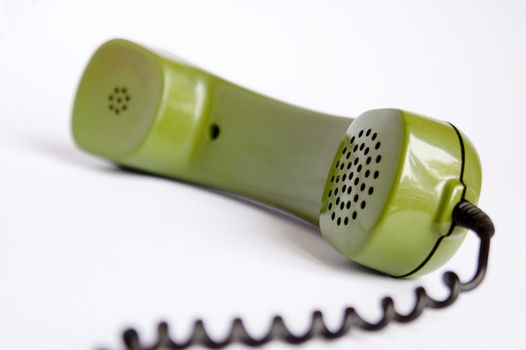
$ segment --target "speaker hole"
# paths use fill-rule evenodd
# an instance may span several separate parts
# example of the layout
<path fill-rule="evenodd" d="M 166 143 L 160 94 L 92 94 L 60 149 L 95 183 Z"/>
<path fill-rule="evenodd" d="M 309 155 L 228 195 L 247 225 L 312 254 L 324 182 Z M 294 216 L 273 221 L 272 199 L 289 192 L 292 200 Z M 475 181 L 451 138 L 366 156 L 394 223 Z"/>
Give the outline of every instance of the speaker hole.
<path fill-rule="evenodd" d="M 211 140 L 215 140 L 219 137 L 220 133 L 220 129 L 218 125 L 216 124 L 211 124 L 209 128 L 209 139 Z"/>

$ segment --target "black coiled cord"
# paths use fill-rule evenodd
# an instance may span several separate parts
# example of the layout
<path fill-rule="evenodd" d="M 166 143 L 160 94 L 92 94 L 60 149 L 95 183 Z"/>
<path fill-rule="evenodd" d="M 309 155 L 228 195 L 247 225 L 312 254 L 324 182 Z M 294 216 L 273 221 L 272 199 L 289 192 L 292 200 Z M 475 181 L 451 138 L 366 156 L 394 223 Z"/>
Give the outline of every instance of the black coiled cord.
<path fill-rule="evenodd" d="M 274 317 L 269 330 L 265 335 L 259 338 L 254 337 L 249 334 L 240 318 L 234 319 L 228 335 L 223 340 L 215 340 L 210 337 L 206 330 L 203 320 L 197 320 L 194 325 L 192 335 L 184 341 L 176 341 L 170 337 L 167 322 L 161 322 L 158 326 L 158 335 L 155 344 L 146 346 L 142 344 L 136 330 L 128 329 L 123 334 L 123 340 L 127 350 L 157 350 L 166 349 L 171 350 L 184 349 L 194 345 L 199 345 L 215 349 L 224 347 L 232 343 L 236 342 L 251 346 L 261 346 L 273 340 L 281 340 L 293 344 L 301 344 L 315 337 L 333 339 L 341 337 L 348 333 L 351 328 L 358 328 L 368 331 L 380 330 L 393 321 L 404 323 L 417 319 L 423 312 L 426 307 L 436 309 L 444 308 L 454 303 L 461 292 L 472 290 L 482 282 L 486 273 L 490 246 L 490 240 L 494 233 L 494 227 L 490 218 L 479 208 L 467 201 L 462 201 L 455 208 L 453 214 L 453 220 L 455 224 L 469 229 L 476 233 L 480 239 L 480 243 L 477 269 L 473 277 L 468 282 L 461 282 L 457 274 L 450 271 L 443 273 L 443 282 L 449 290 L 449 295 L 443 300 L 437 300 L 429 296 L 424 287 L 418 287 L 414 289 L 416 300 L 413 310 L 406 314 L 401 314 L 395 310 L 394 302 L 391 297 L 384 297 L 381 302 L 383 312 L 382 317 L 377 323 L 371 323 L 363 319 L 353 307 L 345 308 L 343 319 L 340 327 L 334 331 L 329 330 L 326 325 L 321 311 L 313 311 L 310 326 L 304 334 L 294 334 L 289 330 L 281 316 Z"/>

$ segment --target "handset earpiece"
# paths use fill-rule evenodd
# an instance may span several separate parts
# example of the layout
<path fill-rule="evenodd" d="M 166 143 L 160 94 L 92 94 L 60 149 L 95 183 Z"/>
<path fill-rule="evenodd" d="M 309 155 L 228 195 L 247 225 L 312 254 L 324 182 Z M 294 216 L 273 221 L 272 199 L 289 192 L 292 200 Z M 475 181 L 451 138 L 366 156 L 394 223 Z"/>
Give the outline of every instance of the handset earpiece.
<path fill-rule="evenodd" d="M 466 231 L 455 226 L 452 219 L 453 208 L 464 199 L 476 204 L 480 189 L 480 163 L 471 142 L 452 125 L 396 109 L 372 110 L 354 120 L 318 113 L 276 101 L 233 84 L 179 60 L 174 59 L 125 40 L 112 40 L 102 45 L 91 58 L 79 85 L 74 105 L 72 127 L 75 140 L 82 149 L 122 165 L 219 189 L 257 200 L 281 209 L 319 226 L 326 240 L 349 259 L 392 276 L 406 276 L 424 273 L 441 266 L 460 246 Z"/>
<path fill-rule="evenodd" d="M 453 209 L 461 202 L 467 200 L 474 204 L 478 201 L 481 183 L 481 171 L 479 158 L 470 141 L 452 125 L 408 112 L 393 109 L 367 111 L 351 124 L 339 146 L 330 169 L 323 196 L 320 217 L 321 233 L 336 249 L 353 261 L 396 277 L 414 276 L 434 270 L 446 262 L 455 252 L 463 241 L 466 230 L 455 225 L 452 218 Z"/>

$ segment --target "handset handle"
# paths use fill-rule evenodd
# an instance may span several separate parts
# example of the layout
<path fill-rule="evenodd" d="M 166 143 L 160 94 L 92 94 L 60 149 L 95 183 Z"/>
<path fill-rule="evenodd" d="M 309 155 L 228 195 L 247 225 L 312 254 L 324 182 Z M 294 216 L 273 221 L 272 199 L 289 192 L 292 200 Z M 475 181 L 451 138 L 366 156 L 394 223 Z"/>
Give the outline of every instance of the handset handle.
<path fill-rule="evenodd" d="M 78 88 L 73 114 L 73 134 L 78 145 L 85 150 L 125 166 L 230 192 L 259 201 L 284 210 L 317 225 L 321 198 L 329 168 L 339 144 L 352 120 L 312 111 L 281 102 L 238 86 L 183 61 L 125 40 L 116 39 L 105 43 L 94 54 L 85 71 Z"/>

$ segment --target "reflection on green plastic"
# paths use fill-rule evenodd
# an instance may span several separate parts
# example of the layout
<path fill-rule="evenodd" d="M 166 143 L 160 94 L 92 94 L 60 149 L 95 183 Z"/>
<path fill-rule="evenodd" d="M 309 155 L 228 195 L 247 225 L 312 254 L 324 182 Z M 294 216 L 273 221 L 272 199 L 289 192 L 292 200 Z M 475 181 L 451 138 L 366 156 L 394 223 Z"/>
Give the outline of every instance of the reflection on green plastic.
<path fill-rule="evenodd" d="M 358 148 L 348 159 L 353 163 L 348 174 L 353 176 L 338 184 L 331 183 L 332 176 L 343 176 L 341 169 L 334 165 L 343 163 L 346 170 L 345 154 L 338 152 L 334 160 L 324 194 L 320 219 L 321 232 L 334 247 L 351 260 L 394 276 L 407 276 L 428 272 L 444 264 L 459 247 L 465 235 L 465 230 L 457 228 L 450 232 L 453 208 L 462 199 L 465 186 L 461 180 L 462 164 L 462 146 L 455 129 L 449 124 L 399 110 L 378 110 L 365 113 L 353 122 L 339 148 L 360 146 L 364 143 L 365 147 L 378 148 L 366 155 Z M 474 165 L 464 166 L 464 178 L 474 176 L 480 180 L 480 169 L 474 152 L 469 148 L 468 153 L 474 157 Z M 346 203 L 335 211 L 334 191 L 337 187 L 341 196 L 335 200 Z M 377 135 L 375 141 L 365 137 L 359 138 L 359 133 L 368 130 Z M 474 194 L 480 192 L 480 181 L 469 187 Z M 365 171 L 378 172 L 378 178 L 371 180 L 371 175 L 366 176 Z M 366 162 L 369 155 L 373 155 L 371 163 Z M 358 173 L 357 168 L 361 163 L 364 168 Z M 475 204 L 478 198 L 469 198 Z M 372 194 L 367 193 L 370 188 L 374 189 Z M 351 201 L 349 210 L 346 204 Z M 378 155 L 382 160 L 376 162 Z M 341 195 L 343 188 L 347 193 Z M 358 158 L 357 166 L 353 161 Z"/>
<path fill-rule="evenodd" d="M 367 112 L 355 120 L 314 112 L 271 99 L 233 84 L 184 62 L 124 40 L 112 40 L 101 46 L 93 56 L 80 82 L 73 111 L 72 127 L 75 140 L 82 149 L 122 165 L 230 192 L 271 205 L 319 226 L 323 235 L 337 250 L 354 261 L 394 276 L 412 275 L 427 272 L 443 264 L 458 248 L 465 234 L 463 230 L 451 229 L 451 211 L 463 196 L 476 203 L 480 189 L 480 163 L 471 143 L 449 124 L 397 110 L 379 110 Z"/>

